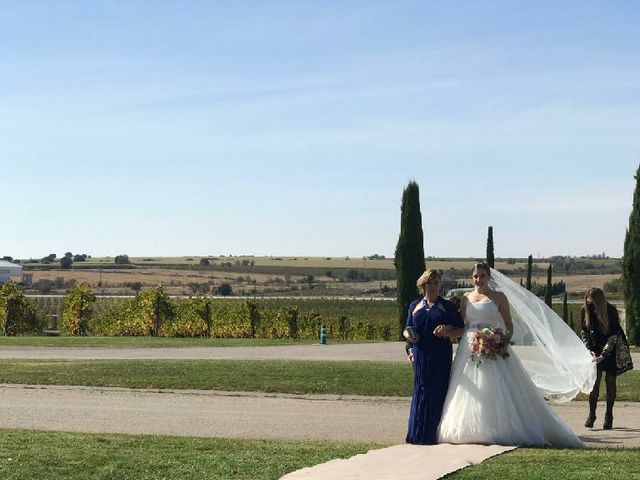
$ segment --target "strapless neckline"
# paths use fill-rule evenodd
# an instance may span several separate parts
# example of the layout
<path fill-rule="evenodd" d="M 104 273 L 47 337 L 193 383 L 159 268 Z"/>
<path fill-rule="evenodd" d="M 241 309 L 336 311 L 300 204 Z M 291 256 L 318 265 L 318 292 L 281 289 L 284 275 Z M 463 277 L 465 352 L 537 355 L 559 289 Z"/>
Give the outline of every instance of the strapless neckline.
<path fill-rule="evenodd" d="M 483 304 L 494 303 L 496 302 L 492 299 L 491 299 L 484 301 L 480 301 L 476 302 L 468 301 L 469 304 Z"/>

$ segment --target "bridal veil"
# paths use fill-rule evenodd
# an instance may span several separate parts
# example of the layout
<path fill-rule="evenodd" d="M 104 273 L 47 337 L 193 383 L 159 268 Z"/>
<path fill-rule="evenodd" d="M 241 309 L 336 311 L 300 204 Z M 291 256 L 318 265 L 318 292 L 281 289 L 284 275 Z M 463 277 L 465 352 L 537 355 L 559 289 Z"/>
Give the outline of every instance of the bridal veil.
<path fill-rule="evenodd" d="M 504 293 L 509 301 L 514 330 L 512 338 L 513 347 L 535 385 L 540 389 L 548 400 L 554 403 L 567 403 L 580 392 L 589 393 L 593 387 L 596 376 L 596 368 L 590 353 L 576 334 L 561 318 L 538 297 L 496 270 L 491 268 L 490 286 Z"/>

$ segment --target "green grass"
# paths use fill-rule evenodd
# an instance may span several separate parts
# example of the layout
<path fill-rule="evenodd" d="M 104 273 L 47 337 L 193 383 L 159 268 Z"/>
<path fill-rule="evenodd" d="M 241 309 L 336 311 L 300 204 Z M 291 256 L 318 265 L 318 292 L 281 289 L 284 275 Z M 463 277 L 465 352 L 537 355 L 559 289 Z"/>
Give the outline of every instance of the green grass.
<path fill-rule="evenodd" d="M 640 370 L 632 370 L 617 377 L 617 393 L 616 397 L 618 401 L 625 401 L 640 402 Z M 600 387 L 600 399 L 604 401 L 605 395 L 605 384 L 604 373 Z M 576 398 L 578 400 L 588 400 L 588 395 L 580 393 Z"/>
<path fill-rule="evenodd" d="M 472 466 L 446 476 L 446 480 L 474 480 L 497 479 L 540 480 L 589 480 L 594 479 L 619 480 L 640 480 L 640 449 L 635 449 L 615 449 L 563 450 L 541 449 L 518 449 L 489 459 L 478 465 Z"/>
<path fill-rule="evenodd" d="M 336 458 L 345 458 L 382 446 L 369 444 L 349 444 L 278 441 L 107 434 L 89 434 L 16 430 L 0 430 L 0 478 L 8 480 L 51 478 L 66 480 L 104 479 L 135 480 L 167 479 L 176 480 L 212 479 L 257 480 L 277 479 L 289 472 Z M 611 480 L 640 480 L 640 449 L 598 449 L 580 450 L 518 449 L 489 459 L 482 463 L 453 473 L 445 477 L 450 480 L 516 479 L 521 480 L 588 480 L 596 478 Z"/>
<path fill-rule="evenodd" d="M 161 389 L 186 389 L 277 392 L 300 394 L 317 393 L 399 396 L 410 396 L 412 388 L 412 373 L 410 364 L 387 362 L 331 362 L 276 360 L 261 361 L 203 360 L 1 360 L 0 365 L 0 383 L 27 384 L 72 385 Z"/>
<path fill-rule="evenodd" d="M 0 365 L 0 383 L 70 385 L 162 389 L 186 389 L 277 392 L 299 394 L 319 393 L 330 394 L 349 394 L 379 396 L 410 396 L 412 389 L 412 372 L 409 363 L 391 362 L 365 362 L 266 360 L 94 360 L 1 360 Z M 635 370 L 618 377 L 618 401 L 640 401 L 640 371 Z M 581 395 L 578 399 L 585 400 L 587 396 Z"/>
<path fill-rule="evenodd" d="M 82 480 L 86 479 L 151 480 L 165 479 L 180 480 L 212 479 L 257 480 L 276 480 L 286 473 L 335 458 L 346 458 L 376 447 L 375 445 L 247 440 L 130 435 L 65 433 L 16 430 L 0 430 L 0 476 L 3 480 L 32 479 Z"/>

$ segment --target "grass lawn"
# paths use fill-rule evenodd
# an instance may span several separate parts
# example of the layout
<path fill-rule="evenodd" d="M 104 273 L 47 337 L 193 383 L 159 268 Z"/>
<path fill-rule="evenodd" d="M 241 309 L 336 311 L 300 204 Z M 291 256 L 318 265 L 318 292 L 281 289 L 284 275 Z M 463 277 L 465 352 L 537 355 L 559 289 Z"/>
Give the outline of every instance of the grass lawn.
<path fill-rule="evenodd" d="M 219 479 L 274 480 L 289 472 L 336 458 L 346 458 L 376 447 L 375 445 L 235 440 L 227 439 L 105 434 L 87 434 L 17 430 L 0 430 L 0 476 L 3 480 L 22 479 L 81 479 L 156 480 L 161 479 L 174 480 Z"/>
<path fill-rule="evenodd" d="M 47 478 L 66 480 L 105 479 L 134 480 L 168 479 L 175 480 L 213 479 L 256 480 L 278 479 L 286 473 L 336 458 L 346 458 L 381 446 L 365 444 L 347 444 L 249 440 L 108 434 L 92 434 L 11 430 L 0 430 L 0 478 L 8 480 Z M 528 480 L 584 480 L 598 478 L 629 480 L 640 479 L 640 449 L 582 450 L 518 449 L 444 477 L 451 480 L 477 480 L 490 478 Z"/>
<path fill-rule="evenodd" d="M 396 396 L 410 396 L 412 389 L 412 373 L 410 364 L 391 362 L 360 362 L 269 360 L 246 360 L 242 361 L 226 360 L 0 360 L 0 383 L 21 384 L 44 384 L 151 388 L 278 392 L 302 394 L 315 393 Z M 640 371 L 635 370 L 626 373 L 618 378 L 618 401 L 640 401 Z M 586 396 L 582 395 L 577 398 L 584 400 Z M 601 386 L 604 390 L 604 380 Z"/>
<path fill-rule="evenodd" d="M 0 383 L 73 385 L 142 388 L 152 388 L 279 392 L 300 394 L 321 393 L 369 395 L 393 395 L 410 396 L 412 389 L 412 373 L 410 364 L 387 362 L 335 362 L 276 360 L 246 360 L 242 361 L 228 360 L 0 360 Z"/>
<path fill-rule="evenodd" d="M 449 480 L 474 480 L 497 479 L 540 480 L 589 480 L 593 479 L 622 480 L 640 480 L 640 449 L 608 449 L 570 450 L 536 449 L 516 449 L 516 450 L 491 458 L 478 465 L 469 467 L 444 477 Z"/>
<path fill-rule="evenodd" d="M 617 393 L 616 397 L 617 401 L 625 401 L 640 402 L 640 370 L 631 370 L 617 377 Z M 606 391 L 604 373 L 600 387 L 600 399 L 604 400 Z M 588 395 L 580 393 L 576 398 L 578 400 L 588 400 Z"/>

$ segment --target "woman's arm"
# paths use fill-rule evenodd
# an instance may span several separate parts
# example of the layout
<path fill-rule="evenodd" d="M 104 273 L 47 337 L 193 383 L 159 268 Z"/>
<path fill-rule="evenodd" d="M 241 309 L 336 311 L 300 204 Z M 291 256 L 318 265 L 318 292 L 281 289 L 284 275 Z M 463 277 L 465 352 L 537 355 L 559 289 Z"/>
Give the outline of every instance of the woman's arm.
<path fill-rule="evenodd" d="M 513 333 L 513 324 L 511 316 L 510 311 L 509 303 L 507 298 L 504 294 L 500 292 L 498 300 L 499 313 L 505 325 L 506 331 L 506 335 L 510 338 Z"/>
<path fill-rule="evenodd" d="M 414 309 L 419 302 L 419 299 L 410 304 L 408 309 L 408 313 L 404 331 L 403 332 L 403 337 L 409 342 L 416 344 L 419 340 L 419 335 L 415 335 L 412 339 L 409 334 L 407 328 L 414 327 L 414 322 L 413 318 L 414 314 Z"/>
<path fill-rule="evenodd" d="M 465 328 L 457 328 L 450 325 L 439 325 L 434 331 L 434 335 L 438 337 L 443 337 L 456 338 L 461 336 L 464 334 Z"/>
<path fill-rule="evenodd" d="M 462 312 L 466 310 L 466 297 L 463 297 L 459 307 L 460 311 L 455 312 L 457 318 L 453 319 L 455 324 L 451 325 L 440 325 L 434 330 L 433 334 L 438 337 L 444 337 L 455 338 L 459 337 L 463 335 L 465 330 L 465 321 Z M 463 326 L 456 326 L 461 325 Z"/>
<path fill-rule="evenodd" d="M 609 333 L 607 341 L 600 354 L 593 359 L 598 363 L 603 359 L 606 359 L 615 353 L 615 348 L 618 335 L 624 334 L 619 321 L 619 317 L 617 309 L 611 304 L 607 303 L 607 313 L 609 317 Z"/>
<path fill-rule="evenodd" d="M 607 313 L 609 317 L 610 323 L 610 330 L 611 334 L 617 334 L 624 333 L 620 323 L 618 309 L 613 305 L 607 302 Z"/>

